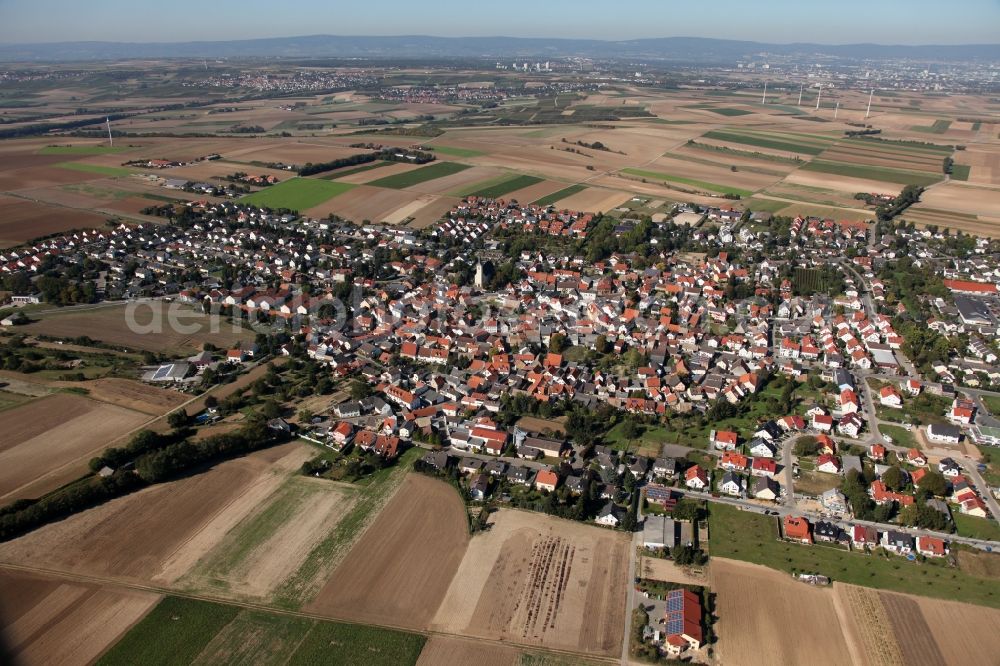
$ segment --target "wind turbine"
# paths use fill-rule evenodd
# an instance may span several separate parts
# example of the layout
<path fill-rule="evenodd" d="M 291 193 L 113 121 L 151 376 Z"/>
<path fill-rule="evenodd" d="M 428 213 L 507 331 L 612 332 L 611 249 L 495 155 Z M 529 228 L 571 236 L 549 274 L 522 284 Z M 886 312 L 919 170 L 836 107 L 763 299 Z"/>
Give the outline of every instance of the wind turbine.
<path fill-rule="evenodd" d="M 836 103 L 835 110 L 834 119 L 835 121 L 839 112 L 839 101 L 837 101 Z"/>
<path fill-rule="evenodd" d="M 804 83 L 800 85 L 800 91 L 798 99 L 797 106 L 801 106 L 802 98 L 803 93 Z"/>
<path fill-rule="evenodd" d="M 109 117 L 106 117 L 106 123 L 108 132 L 109 142 L 109 147 L 113 147 L 113 139 L 110 125 L 110 121 Z"/>
<path fill-rule="evenodd" d="M 766 104 L 767 81 L 765 79 L 764 88 L 762 99 L 762 105 Z"/>
<path fill-rule="evenodd" d="M 815 110 L 818 110 L 820 106 L 820 102 L 822 93 L 822 84 L 820 84 L 819 88 L 819 92 L 816 103 Z"/>
<path fill-rule="evenodd" d="M 870 95 L 868 103 L 866 112 L 865 119 L 869 118 L 874 89 L 872 89 L 870 93 Z"/>

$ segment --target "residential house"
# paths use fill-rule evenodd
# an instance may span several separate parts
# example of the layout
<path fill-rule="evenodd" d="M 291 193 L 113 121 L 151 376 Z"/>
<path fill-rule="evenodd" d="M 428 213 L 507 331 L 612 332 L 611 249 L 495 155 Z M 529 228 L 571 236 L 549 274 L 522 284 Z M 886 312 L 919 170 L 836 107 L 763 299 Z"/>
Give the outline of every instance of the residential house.
<path fill-rule="evenodd" d="M 780 486 L 777 481 L 770 477 L 758 477 L 754 483 L 753 494 L 756 499 L 770 501 L 777 501 L 780 495 Z"/>
<path fill-rule="evenodd" d="M 942 539 L 936 537 L 926 536 L 918 536 L 916 539 L 916 549 L 919 554 L 928 557 L 943 557 L 947 555 L 948 551 L 948 544 Z"/>
<path fill-rule="evenodd" d="M 559 478 L 555 471 L 549 470 L 540 470 L 535 477 L 534 486 L 537 490 L 550 492 L 554 492 L 558 484 Z"/>
<path fill-rule="evenodd" d="M 906 533 L 894 530 L 888 530 L 882 534 L 881 544 L 883 548 L 898 555 L 906 555 L 911 553 L 914 548 L 914 538 Z"/>
<path fill-rule="evenodd" d="M 694 465 L 685 472 L 685 484 L 688 488 L 696 490 L 704 490 L 709 484 L 709 477 L 707 471 L 699 465 Z"/>
<path fill-rule="evenodd" d="M 719 491 L 729 495 L 738 497 L 742 495 L 744 487 L 744 483 L 741 476 L 732 471 L 727 471 L 723 476 L 718 487 Z"/>
<path fill-rule="evenodd" d="M 607 501 L 593 521 L 598 524 L 610 527 L 617 527 L 620 523 L 623 516 L 623 511 L 615 504 L 611 501 Z"/>
<path fill-rule="evenodd" d="M 812 545 L 813 539 L 811 533 L 811 526 L 808 520 L 804 517 L 800 517 L 785 515 L 783 522 L 783 530 L 785 538 L 790 540 Z"/>

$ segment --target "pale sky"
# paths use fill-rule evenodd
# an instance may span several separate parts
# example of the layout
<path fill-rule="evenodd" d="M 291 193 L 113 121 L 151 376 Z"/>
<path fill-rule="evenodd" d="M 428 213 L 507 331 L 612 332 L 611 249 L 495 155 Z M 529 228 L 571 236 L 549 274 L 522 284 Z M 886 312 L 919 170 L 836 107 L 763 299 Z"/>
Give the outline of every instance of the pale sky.
<path fill-rule="evenodd" d="M 1000 0 L 961 0 L 954 2 L 919 0 L 843 0 L 825 3 L 808 0 L 717 0 L 706 2 L 687 0 L 504 0 L 500 2 L 461 0 L 344 2 L 336 0 L 296 0 L 293 4 L 272 0 L 0 0 L 0 43 L 76 41 L 158 42 L 225 40 L 322 34 L 339 35 L 395 35 L 573 37 L 617 40 L 649 37 L 694 36 L 781 43 L 798 42 L 824 43 L 937 44 L 997 43 L 1000 35 Z"/>

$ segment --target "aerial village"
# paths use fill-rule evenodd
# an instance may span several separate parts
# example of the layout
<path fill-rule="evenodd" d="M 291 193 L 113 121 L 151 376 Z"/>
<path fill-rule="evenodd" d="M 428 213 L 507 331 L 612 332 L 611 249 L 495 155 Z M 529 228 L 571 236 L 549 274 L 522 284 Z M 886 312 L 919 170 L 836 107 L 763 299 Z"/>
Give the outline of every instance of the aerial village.
<path fill-rule="evenodd" d="M 270 424 L 344 456 L 373 456 L 389 466 L 407 449 L 421 448 L 417 469 L 458 483 L 473 506 L 496 502 L 639 534 L 648 556 L 703 561 L 709 532 L 696 507 L 704 500 L 775 518 L 783 539 L 813 547 L 824 543 L 908 559 L 945 557 L 954 542 L 988 548 L 988 541 L 956 533 L 956 517 L 1000 518 L 995 494 L 964 445 L 1000 446 L 1000 424 L 980 398 L 1000 384 L 998 333 L 1000 256 L 992 242 L 888 223 L 875 226 L 799 217 L 781 225 L 749 210 L 678 205 L 670 216 L 603 215 L 472 197 L 425 230 L 306 217 L 229 202 L 195 202 L 163 213 L 165 225 L 125 225 L 58 236 L 0 253 L 0 273 L 15 289 L 11 302 L 25 307 L 1 322 L 12 331 L 30 320 L 30 308 L 49 300 L 37 277 L 57 265 L 99 300 L 147 299 L 208 312 L 225 326 L 252 327 L 258 340 L 145 367 L 143 381 L 193 393 L 206 375 L 245 371 L 258 363 L 266 351 L 321 366 L 336 390 L 321 407 L 277 416 Z M 672 656 L 700 653 L 707 631 L 698 594 L 674 589 L 658 600 L 641 640 Z M 209 407 L 196 423 L 211 423 L 220 416 Z M 940 345 L 946 338 L 964 340 L 964 348 Z"/>

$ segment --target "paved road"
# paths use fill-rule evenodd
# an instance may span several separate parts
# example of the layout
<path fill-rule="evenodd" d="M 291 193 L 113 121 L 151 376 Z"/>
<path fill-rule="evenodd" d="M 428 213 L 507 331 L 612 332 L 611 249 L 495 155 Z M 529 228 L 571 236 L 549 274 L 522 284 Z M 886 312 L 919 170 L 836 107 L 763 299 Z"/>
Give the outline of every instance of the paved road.
<path fill-rule="evenodd" d="M 632 611 L 636 607 L 635 596 L 636 560 L 639 547 L 642 543 L 642 531 L 633 532 L 630 546 L 628 574 L 626 581 L 626 609 L 624 621 L 624 629 L 621 659 L 621 665 L 626 666 L 630 663 L 629 652 L 632 625 Z"/>
<path fill-rule="evenodd" d="M 1000 521 L 1000 505 L 989 490 L 989 486 L 978 471 L 976 462 L 971 459 L 967 456 L 959 456 L 954 458 L 962 466 L 965 471 L 966 475 L 970 478 L 988 507 L 992 516 L 995 521 Z"/>

